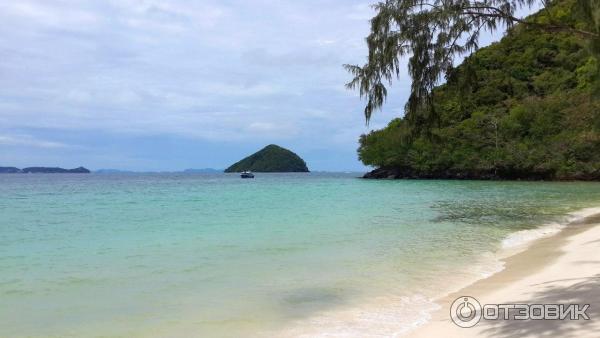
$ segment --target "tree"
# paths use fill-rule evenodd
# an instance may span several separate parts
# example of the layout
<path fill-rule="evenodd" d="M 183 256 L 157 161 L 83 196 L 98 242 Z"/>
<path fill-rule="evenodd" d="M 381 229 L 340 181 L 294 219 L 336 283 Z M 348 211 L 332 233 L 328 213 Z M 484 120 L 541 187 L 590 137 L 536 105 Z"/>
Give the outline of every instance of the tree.
<path fill-rule="evenodd" d="M 419 111 L 431 110 L 432 91 L 442 77 L 451 71 L 456 57 L 477 49 L 480 33 L 484 30 L 492 32 L 502 27 L 511 27 L 518 23 L 529 28 L 553 32 L 567 32 L 584 38 L 590 41 L 593 50 L 600 51 L 600 0 L 440 0 L 387 0 L 374 6 L 376 14 L 371 21 L 371 33 L 366 39 L 369 51 L 366 65 L 343 65 L 355 77 L 346 86 L 350 89 L 358 89 L 362 98 L 366 98 L 367 103 L 364 112 L 367 124 L 375 110 L 381 108 L 388 94 L 386 86 L 400 76 L 400 59 L 408 56 L 408 71 L 412 81 L 410 95 L 405 108 L 406 114 L 409 119 Z M 581 18 L 578 24 L 562 20 L 547 9 L 556 3 L 574 2 Z M 517 17 L 515 13 L 518 9 L 538 4 L 547 10 L 544 16 L 524 18 Z"/>

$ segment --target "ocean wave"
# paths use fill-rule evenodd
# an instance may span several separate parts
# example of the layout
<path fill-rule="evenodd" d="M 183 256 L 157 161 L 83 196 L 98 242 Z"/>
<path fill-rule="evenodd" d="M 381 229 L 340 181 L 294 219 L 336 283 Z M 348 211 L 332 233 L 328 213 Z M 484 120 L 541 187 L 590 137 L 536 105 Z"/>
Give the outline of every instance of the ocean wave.
<path fill-rule="evenodd" d="M 585 218 L 599 214 L 600 214 L 600 207 L 595 207 L 591 208 L 586 208 L 567 214 L 563 220 L 559 222 L 548 223 L 537 228 L 518 231 L 507 236 L 502 242 L 502 249 L 513 249 L 526 246 L 527 245 L 538 239 L 549 237 L 558 233 L 570 224 L 583 221 Z"/>
<path fill-rule="evenodd" d="M 538 239 L 548 237 L 558 233 L 566 227 L 566 224 L 562 223 L 548 223 L 550 224 L 543 225 L 537 228 L 518 231 L 511 234 L 506 237 L 501 243 L 502 249 L 512 249 L 520 247 L 530 243 Z"/>

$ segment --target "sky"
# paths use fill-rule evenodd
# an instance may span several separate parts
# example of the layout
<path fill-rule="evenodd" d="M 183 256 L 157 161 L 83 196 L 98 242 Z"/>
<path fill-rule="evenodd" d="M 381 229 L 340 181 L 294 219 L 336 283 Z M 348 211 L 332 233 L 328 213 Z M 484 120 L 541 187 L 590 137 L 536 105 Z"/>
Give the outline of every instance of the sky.
<path fill-rule="evenodd" d="M 292 150 L 304 158 L 311 170 L 340 171 L 366 171 L 356 157 L 359 135 L 385 126 L 388 121 L 402 114 L 410 83 L 406 76 L 395 83 L 383 111 L 377 113 L 367 128 L 363 114 L 364 103 L 357 94 L 343 87 L 351 78 L 341 66 L 346 63 L 363 65 L 367 51 L 364 39 L 368 34 L 373 2 L 354 0 L 208 0 L 196 1 L 174 0 L 38 0 L 0 1 L 0 166 L 47 166 L 101 168 L 149 171 L 166 171 L 190 168 L 223 168 L 269 144 L 277 144 Z"/>

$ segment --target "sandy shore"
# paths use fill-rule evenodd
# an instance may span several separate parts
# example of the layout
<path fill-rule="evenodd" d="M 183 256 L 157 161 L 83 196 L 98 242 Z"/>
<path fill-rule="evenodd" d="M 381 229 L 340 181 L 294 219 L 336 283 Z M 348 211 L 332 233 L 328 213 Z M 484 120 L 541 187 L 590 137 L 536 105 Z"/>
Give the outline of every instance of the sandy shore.
<path fill-rule="evenodd" d="M 442 308 L 432 314 L 432 319 L 426 324 L 408 334 L 408 337 L 600 337 L 600 214 L 571 224 L 558 234 L 532 243 L 528 249 L 505 260 L 505 269 L 489 278 L 479 281 L 464 289 L 436 301 Z M 482 320 L 472 328 L 460 328 L 452 322 L 449 315 L 452 302 L 461 296 L 472 296 L 482 304 L 591 304 L 587 312 L 591 320 Z"/>

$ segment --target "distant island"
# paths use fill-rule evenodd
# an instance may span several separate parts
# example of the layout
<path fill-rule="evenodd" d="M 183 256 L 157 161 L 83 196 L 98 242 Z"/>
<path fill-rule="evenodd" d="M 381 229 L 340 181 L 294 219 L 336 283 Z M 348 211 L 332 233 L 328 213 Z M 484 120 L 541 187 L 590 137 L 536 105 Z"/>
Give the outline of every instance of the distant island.
<path fill-rule="evenodd" d="M 129 171 L 125 170 L 115 169 L 107 168 L 109 169 L 99 169 L 94 171 L 95 174 L 131 174 L 136 173 L 133 171 Z"/>
<path fill-rule="evenodd" d="M 234 164 L 225 170 L 226 173 L 240 172 L 244 171 L 265 172 L 309 172 L 305 161 L 292 151 L 273 144 L 272 144 Z"/>
<path fill-rule="evenodd" d="M 223 173 L 223 169 L 206 168 L 196 169 L 190 168 L 192 169 L 186 169 L 182 171 L 142 171 L 124 170 L 118 169 L 106 168 L 104 169 L 99 169 L 94 171 L 95 174 L 160 174 L 171 173 L 176 174 L 174 173 L 195 174 L 210 174 Z"/>
<path fill-rule="evenodd" d="M 207 168 L 204 168 L 200 169 L 186 169 L 182 172 L 187 173 L 192 173 L 196 174 L 199 173 L 208 174 L 221 173 L 224 171 L 221 169 Z"/>
<path fill-rule="evenodd" d="M 67 169 L 56 167 L 29 167 L 21 169 L 14 167 L 0 167 L 0 174 L 13 173 L 59 173 L 82 174 L 87 174 L 91 171 L 83 167 L 80 167 L 72 169 Z"/>

